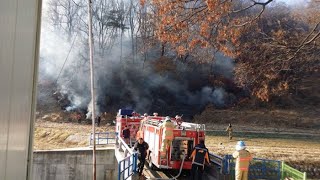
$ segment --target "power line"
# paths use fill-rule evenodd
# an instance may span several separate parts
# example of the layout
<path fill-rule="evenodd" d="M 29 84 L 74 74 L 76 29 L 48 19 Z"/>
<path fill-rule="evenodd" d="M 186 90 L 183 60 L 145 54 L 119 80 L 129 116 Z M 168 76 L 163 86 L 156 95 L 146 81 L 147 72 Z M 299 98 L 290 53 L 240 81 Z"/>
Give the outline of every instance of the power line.
<path fill-rule="evenodd" d="M 72 49 L 73 49 L 74 44 L 77 37 L 78 33 L 77 33 L 74 38 L 69 50 L 67 55 L 64 61 L 62 68 L 61 68 L 59 73 L 55 82 L 57 83 L 59 79 L 63 69 L 64 69 L 66 63 L 70 54 Z"/>

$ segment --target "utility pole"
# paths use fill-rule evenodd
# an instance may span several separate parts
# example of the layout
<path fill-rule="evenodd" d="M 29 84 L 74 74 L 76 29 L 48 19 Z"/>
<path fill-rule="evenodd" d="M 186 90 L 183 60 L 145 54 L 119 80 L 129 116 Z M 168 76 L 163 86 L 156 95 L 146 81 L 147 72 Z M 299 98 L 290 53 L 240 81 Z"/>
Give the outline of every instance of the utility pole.
<path fill-rule="evenodd" d="M 93 158 L 92 157 L 93 164 L 93 174 L 92 179 L 95 180 L 96 180 L 96 147 L 95 128 L 95 122 L 96 114 L 95 107 L 96 103 L 95 94 L 94 72 L 93 57 L 93 43 L 92 24 L 92 1 L 94 0 L 88 0 L 88 18 L 89 36 L 89 47 L 90 65 L 90 72 L 91 90 L 91 95 L 92 101 L 91 99 L 92 111 L 92 125 L 93 143 L 93 154 L 92 152 Z"/>

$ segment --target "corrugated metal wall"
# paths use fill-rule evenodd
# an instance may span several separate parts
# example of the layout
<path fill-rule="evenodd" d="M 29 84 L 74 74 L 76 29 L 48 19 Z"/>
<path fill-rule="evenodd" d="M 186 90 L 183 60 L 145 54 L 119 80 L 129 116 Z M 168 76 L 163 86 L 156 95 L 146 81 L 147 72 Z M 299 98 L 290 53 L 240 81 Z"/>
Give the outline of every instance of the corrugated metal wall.
<path fill-rule="evenodd" d="M 27 178 L 29 170 L 28 163 L 31 156 L 32 138 L 34 107 L 34 102 L 36 74 L 37 58 L 37 49 L 39 33 L 40 8 L 41 0 L 0 0 L 0 180 L 22 180 Z"/>

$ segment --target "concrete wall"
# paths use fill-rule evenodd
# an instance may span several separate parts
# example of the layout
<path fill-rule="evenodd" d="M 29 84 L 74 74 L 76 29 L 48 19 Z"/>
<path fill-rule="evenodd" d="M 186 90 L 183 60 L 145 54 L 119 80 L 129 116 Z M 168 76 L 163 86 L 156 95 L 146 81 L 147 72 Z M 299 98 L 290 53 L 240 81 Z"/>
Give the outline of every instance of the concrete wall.
<path fill-rule="evenodd" d="M 92 150 L 59 150 L 57 151 L 38 151 L 34 152 L 33 163 L 33 180 L 88 180 L 92 179 Z M 97 180 L 110 180 L 117 179 L 117 161 L 115 158 L 115 150 L 111 148 L 110 149 L 96 150 L 97 164 Z"/>

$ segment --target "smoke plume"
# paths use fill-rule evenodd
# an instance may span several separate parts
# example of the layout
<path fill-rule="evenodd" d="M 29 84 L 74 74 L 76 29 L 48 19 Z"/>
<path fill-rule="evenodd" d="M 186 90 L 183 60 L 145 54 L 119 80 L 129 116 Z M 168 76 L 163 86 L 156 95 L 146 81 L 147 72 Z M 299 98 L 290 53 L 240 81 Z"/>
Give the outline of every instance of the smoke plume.
<path fill-rule="evenodd" d="M 195 62 L 187 64 L 177 61 L 172 61 L 172 67 L 169 66 L 169 70 L 164 70 L 160 71 L 156 69 L 155 62 L 159 61 L 159 55 L 155 53 L 147 55 L 150 57 L 145 63 L 139 55 L 134 61 L 131 56 L 130 42 L 129 38 L 124 37 L 122 51 L 120 51 L 120 44 L 117 39 L 111 51 L 101 53 L 96 45 L 94 55 L 95 83 L 97 114 L 104 112 L 114 112 L 121 108 L 132 108 L 141 113 L 148 113 L 157 112 L 169 115 L 181 114 L 192 115 L 198 112 L 202 108 L 209 103 L 213 104 L 217 107 L 223 107 L 227 105 L 225 99 L 228 94 L 223 87 L 216 86 L 209 82 L 208 75 L 213 73 L 232 79 L 233 63 L 231 59 L 218 54 L 214 64 L 208 64 L 200 65 Z M 85 112 L 90 119 L 92 111 L 91 103 L 89 67 L 88 53 L 88 49 L 85 38 L 79 37 L 75 34 L 72 38 L 65 37 L 64 34 L 58 31 L 49 29 L 44 21 L 42 29 L 40 52 L 40 82 L 49 81 L 53 84 L 55 88 L 53 93 L 51 89 L 40 89 L 40 94 L 46 91 L 50 91 L 51 95 L 55 94 L 59 94 L 59 98 L 64 100 L 63 108 L 67 111 L 72 111 L 79 110 Z M 40 99 L 45 98 L 49 93 L 45 93 Z"/>

